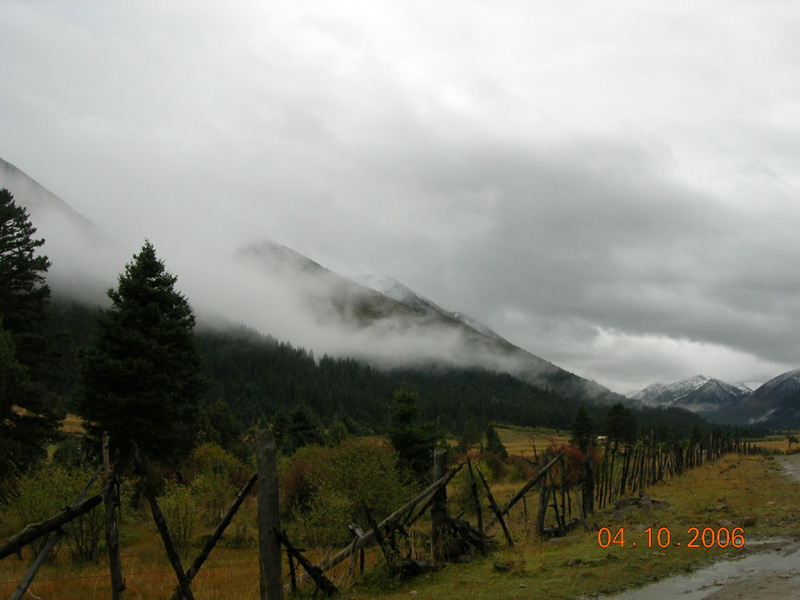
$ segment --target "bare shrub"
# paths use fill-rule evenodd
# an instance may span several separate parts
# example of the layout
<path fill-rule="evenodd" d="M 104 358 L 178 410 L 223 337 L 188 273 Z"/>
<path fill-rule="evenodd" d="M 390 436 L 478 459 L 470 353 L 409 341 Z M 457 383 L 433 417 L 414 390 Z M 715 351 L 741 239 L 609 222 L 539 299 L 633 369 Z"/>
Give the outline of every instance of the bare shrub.
<path fill-rule="evenodd" d="M 198 504 L 189 487 L 172 482 L 166 485 L 163 495 L 158 498 L 158 502 L 165 519 L 174 543 L 178 551 L 182 553 L 189 549 L 198 527 Z"/>

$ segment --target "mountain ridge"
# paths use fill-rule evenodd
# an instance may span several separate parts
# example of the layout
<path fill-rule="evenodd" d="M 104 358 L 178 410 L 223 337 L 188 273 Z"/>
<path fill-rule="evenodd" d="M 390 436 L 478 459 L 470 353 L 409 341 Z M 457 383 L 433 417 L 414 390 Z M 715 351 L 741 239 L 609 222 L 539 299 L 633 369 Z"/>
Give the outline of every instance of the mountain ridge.
<path fill-rule="evenodd" d="M 241 321 L 266 334 L 274 334 L 293 343 L 312 346 L 321 342 L 324 351 L 363 360 L 383 368 L 423 366 L 476 367 L 513 375 L 535 385 L 590 402 L 617 402 L 625 398 L 510 343 L 484 326 L 477 328 L 459 314 L 451 312 L 409 288 L 401 289 L 404 303 L 325 268 L 315 261 L 277 242 L 264 241 L 240 247 L 224 260 L 194 255 L 188 260 L 189 270 L 178 269 L 184 289 L 193 290 L 190 296 L 198 314 L 217 312 L 230 322 Z M 57 273 L 67 272 L 69 276 L 47 276 L 53 291 L 87 302 L 86 285 L 74 283 L 92 278 L 94 290 L 91 303 L 113 282 L 113 278 L 130 259 L 119 244 L 62 200 L 5 160 L 0 171 L 0 186 L 9 188 L 19 204 L 29 207 L 35 227 L 49 218 L 48 226 L 41 229 Z M 63 224 L 72 233 L 65 238 L 52 224 Z M 217 307 L 204 305 L 216 296 Z M 305 335 L 298 343 L 292 331 Z M 99 260 L 107 262 L 101 269 L 94 264 Z M 247 323 L 256 317 L 259 323 Z M 238 304 L 229 306 L 231 298 Z M 60 241 L 50 246 L 51 239 Z"/>
<path fill-rule="evenodd" d="M 590 401 L 625 401 L 623 397 L 592 381 L 584 379 L 514 345 L 495 333 L 485 334 L 470 323 L 389 276 L 366 276 L 361 280 L 370 285 L 365 285 L 322 267 L 316 262 L 274 242 L 250 244 L 235 253 L 255 265 L 266 264 L 270 273 L 288 274 L 302 289 L 306 297 L 301 300 L 312 306 L 329 305 L 335 307 L 335 314 L 328 317 L 349 321 L 361 327 L 375 325 L 389 329 L 408 331 L 418 330 L 427 336 L 440 335 L 449 339 L 452 351 L 458 355 L 427 360 L 430 365 L 483 367 L 498 372 L 506 372 L 543 388 L 551 388 L 561 393 L 569 393 Z M 275 265 L 287 257 L 288 263 L 284 269 Z M 292 268 L 298 265 L 298 256 L 302 257 L 299 272 Z M 378 291 L 375 287 L 384 289 L 388 294 Z M 371 357 L 356 357 L 370 361 Z M 325 285 L 316 286 L 321 280 Z"/>
<path fill-rule="evenodd" d="M 745 398 L 742 402 L 719 413 L 716 418 L 722 423 L 739 423 L 759 425 L 785 429 L 796 428 L 800 426 L 800 369 L 795 369 L 779 375 L 766 382 Z"/>

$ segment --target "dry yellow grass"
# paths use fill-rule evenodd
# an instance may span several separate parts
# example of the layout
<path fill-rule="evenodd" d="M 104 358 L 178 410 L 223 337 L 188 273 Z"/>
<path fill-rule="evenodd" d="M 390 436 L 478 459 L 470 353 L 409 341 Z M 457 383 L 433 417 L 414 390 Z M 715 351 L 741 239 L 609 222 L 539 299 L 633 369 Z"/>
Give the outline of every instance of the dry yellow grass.
<path fill-rule="evenodd" d="M 534 445 L 537 453 L 540 453 L 550 445 L 552 440 L 559 444 L 567 442 L 570 436 L 569 432 L 565 432 L 540 428 L 509 428 L 499 427 L 496 428 L 501 439 L 509 454 L 514 454 L 529 457 L 534 457 Z"/>
<path fill-rule="evenodd" d="M 85 430 L 81 418 L 73 414 L 67 414 L 66 418 L 61 421 L 61 428 L 64 433 L 80 435 L 85 435 Z"/>
<path fill-rule="evenodd" d="M 782 435 L 770 436 L 766 438 L 760 439 L 754 442 L 760 447 L 781 452 L 788 452 L 790 448 L 788 442 L 788 435 Z M 796 451 L 800 448 L 800 444 L 793 443 L 791 447 L 792 452 Z M 793 432 L 790 434 L 799 438 L 800 438 L 800 433 Z"/>

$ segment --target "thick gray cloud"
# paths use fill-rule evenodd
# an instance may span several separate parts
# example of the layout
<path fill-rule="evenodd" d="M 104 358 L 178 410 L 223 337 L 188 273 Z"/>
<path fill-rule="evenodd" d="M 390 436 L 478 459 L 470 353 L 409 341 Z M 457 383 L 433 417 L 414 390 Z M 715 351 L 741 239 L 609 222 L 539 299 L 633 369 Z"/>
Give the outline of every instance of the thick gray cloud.
<path fill-rule="evenodd" d="M 342 273 L 387 272 L 444 306 L 468 312 L 523 348 L 619 391 L 702 373 L 734 381 L 764 379 L 799 365 L 800 281 L 792 264 L 799 251 L 800 51 L 797 40 L 800 8 L 791 2 L 507 2 L 347 2 L 244 3 L 6 2 L 0 3 L 0 154 L 59 195 L 134 252 L 144 237 L 187 254 L 199 246 L 223 254 L 244 243 L 271 237 Z"/>

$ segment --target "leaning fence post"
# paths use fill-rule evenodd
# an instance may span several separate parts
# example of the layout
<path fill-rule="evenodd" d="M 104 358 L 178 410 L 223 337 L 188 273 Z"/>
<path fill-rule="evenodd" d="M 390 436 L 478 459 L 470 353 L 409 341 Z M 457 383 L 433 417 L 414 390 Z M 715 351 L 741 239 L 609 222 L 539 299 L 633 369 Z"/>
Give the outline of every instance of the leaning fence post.
<path fill-rule="evenodd" d="M 102 438 L 103 466 L 104 470 L 104 484 L 103 493 L 105 505 L 106 543 L 108 549 L 112 591 L 112 600 L 121 600 L 125 585 L 122 577 L 118 536 L 118 529 L 116 517 L 114 488 L 116 481 L 116 473 L 112 469 L 110 464 L 108 431 L 104 431 Z"/>
<path fill-rule="evenodd" d="M 472 466 L 471 460 L 468 456 L 467 461 L 471 484 L 470 483 L 470 488 L 476 513 L 477 523 L 477 528 L 481 535 L 484 535 L 484 531 L 483 514 L 478 492 L 477 482 L 476 482 Z M 486 556 L 487 552 L 486 544 L 481 541 L 481 552 L 483 556 Z"/>
<path fill-rule="evenodd" d="M 255 438 L 258 480 L 258 511 L 260 574 L 260 596 L 262 600 L 282 600 L 283 596 L 281 542 L 277 533 L 280 529 L 278 477 L 277 473 L 276 444 L 272 432 L 268 429 L 257 429 L 255 433 Z"/>
<path fill-rule="evenodd" d="M 447 523 L 447 499 L 446 486 L 441 486 L 434 494 L 432 498 L 431 513 L 432 530 L 431 531 L 432 556 L 435 561 L 444 560 L 443 541 Z M 434 453 L 434 473 L 433 480 L 437 481 L 444 477 L 446 472 L 446 451 L 442 448 L 437 448 Z"/>
<path fill-rule="evenodd" d="M 189 581 L 183 569 L 177 549 L 176 549 L 163 514 L 158 504 L 153 486 L 150 482 L 143 456 L 139 447 L 134 444 L 134 459 L 135 469 L 141 480 L 150 505 L 153 517 L 162 539 L 170 563 L 176 575 L 181 592 L 186 600 L 194 600 Z"/>
<path fill-rule="evenodd" d="M 496 503 L 488 483 L 480 470 L 476 468 L 486 492 L 491 507 L 501 525 L 503 532 L 510 547 L 514 547 L 513 539 L 508 529 L 504 519 L 502 513 Z M 483 554 L 486 555 L 486 546 L 485 542 L 482 542 Z M 484 534 L 482 530 L 480 534 Z"/>

